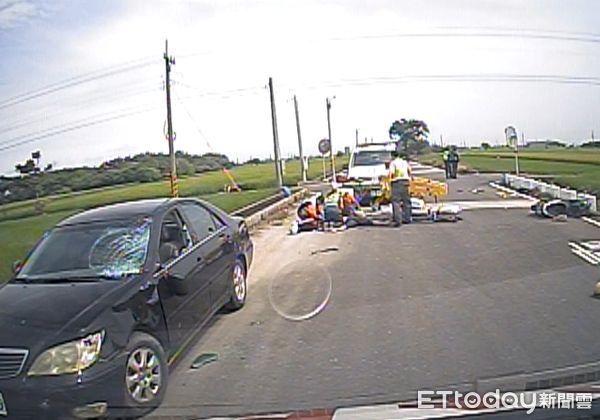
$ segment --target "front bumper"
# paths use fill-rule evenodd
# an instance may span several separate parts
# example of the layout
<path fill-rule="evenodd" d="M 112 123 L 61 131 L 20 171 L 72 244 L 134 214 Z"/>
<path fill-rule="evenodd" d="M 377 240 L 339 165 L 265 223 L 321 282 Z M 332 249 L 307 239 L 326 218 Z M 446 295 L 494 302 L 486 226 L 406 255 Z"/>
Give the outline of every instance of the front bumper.
<path fill-rule="evenodd" d="M 95 403 L 106 403 L 110 414 L 110 407 L 119 407 L 123 405 L 123 398 L 124 370 L 126 359 L 126 354 L 120 354 L 108 360 L 102 360 L 82 373 L 79 382 L 77 375 L 44 376 L 40 377 L 27 377 L 25 373 L 21 373 L 18 377 L 0 380 L 0 388 L 8 413 L 8 417 L 0 416 L 0 420 L 7 419 L 53 419 L 74 418 L 73 410 Z"/>

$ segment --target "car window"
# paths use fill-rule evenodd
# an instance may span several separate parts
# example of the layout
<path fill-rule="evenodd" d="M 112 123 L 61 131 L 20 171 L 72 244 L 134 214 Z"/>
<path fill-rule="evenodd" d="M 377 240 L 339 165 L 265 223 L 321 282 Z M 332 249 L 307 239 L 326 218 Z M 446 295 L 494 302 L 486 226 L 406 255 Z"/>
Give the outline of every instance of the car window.
<path fill-rule="evenodd" d="M 166 215 L 161 226 L 159 249 L 159 258 L 161 263 L 165 264 L 173 260 L 182 254 L 192 243 L 191 235 L 188 227 L 176 210 L 173 210 Z"/>
<path fill-rule="evenodd" d="M 376 165 L 384 164 L 391 160 L 391 152 L 387 151 L 363 151 L 355 154 L 353 161 L 353 166 Z"/>
<path fill-rule="evenodd" d="M 198 204 L 189 203 L 182 206 L 182 210 L 190 222 L 195 234 L 194 241 L 195 242 L 201 241 L 212 234 L 223 225 L 221 221 L 217 222 L 210 211 Z"/>

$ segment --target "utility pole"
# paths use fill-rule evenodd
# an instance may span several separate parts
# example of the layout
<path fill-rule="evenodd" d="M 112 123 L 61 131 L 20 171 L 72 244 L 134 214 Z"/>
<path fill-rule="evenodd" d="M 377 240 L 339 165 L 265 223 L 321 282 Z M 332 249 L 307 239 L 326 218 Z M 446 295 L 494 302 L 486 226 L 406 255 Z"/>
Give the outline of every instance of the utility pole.
<path fill-rule="evenodd" d="M 524 132 L 521 132 L 521 147 L 525 147 L 525 139 Z"/>
<path fill-rule="evenodd" d="M 594 130 L 592 130 L 591 133 L 591 139 L 593 143 L 595 139 L 594 138 Z"/>
<path fill-rule="evenodd" d="M 443 147 L 443 137 L 441 133 L 440 135 L 440 147 L 444 148 Z"/>
<path fill-rule="evenodd" d="M 301 133 L 300 122 L 299 117 L 298 104 L 296 94 L 293 98 L 294 102 L 295 116 L 296 120 L 297 132 L 299 150 L 299 154 L 301 167 L 302 178 L 303 182 L 307 182 L 307 173 L 305 165 L 303 151 Z"/>
<path fill-rule="evenodd" d="M 167 131 L 170 162 L 170 189 L 172 197 L 178 197 L 178 188 L 176 168 L 176 160 L 174 146 L 172 118 L 171 106 L 170 83 L 170 77 L 171 65 L 175 65 L 175 58 L 168 56 L 168 40 L 165 40 L 165 51 L 164 55 L 166 74 L 166 91 L 167 113 L 167 125 L 168 133 Z"/>
<path fill-rule="evenodd" d="M 355 134 L 356 134 L 355 138 L 357 139 L 355 139 L 356 143 L 355 146 L 358 147 L 359 141 L 359 131 L 360 130 L 356 129 Z"/>
<path fill-rule="evenodd" d="M 273 82 L 271 77 L 269 77 L 269 87 L 270 93 L 271 111 L 272 121 L 273 137 L 274 145 L 275 165 L 275 169 L 278 186 L 280 189 L 283 185 L 283 180 L 281 168 L 280 154 L 278 134 L 277 123 L 276 110 L 274 97 Z"/>
<path fill-rule="evenodd" d="M 330 146 L 331 167 L 332 173 L 332 180 L 334 184 L 336 181 L 335 163 L 334 156 L 334 151 L 331 138 L 331 125 L 330 118 L 331 100 L 328 98 L 326 98 L 327 117 L 328 131 L 328 135 Z"/>

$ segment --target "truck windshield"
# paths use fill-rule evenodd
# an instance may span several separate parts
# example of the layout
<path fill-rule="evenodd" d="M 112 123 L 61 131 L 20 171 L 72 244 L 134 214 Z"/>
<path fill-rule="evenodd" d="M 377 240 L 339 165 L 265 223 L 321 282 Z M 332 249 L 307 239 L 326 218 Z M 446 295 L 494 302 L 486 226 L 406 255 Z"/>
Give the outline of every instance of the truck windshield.
<path fill-rule="evenodd" d="M 380 165 L 389 162 L 391 159 L 391 151 L 363 151 L 355 153 L 352 166 Z"/>
<path fill-rule="evenodd" d="M 146 258 L 150 234 L 150 223 L 149 219 L 134 221 L 111 221 L 60 227 L 52 230 L 44 237 L 26 261 L 17 276 L 16 280 L 71 280 L 95 278 L 104 278 L 117 279 L 129 275 L 139 273 L 142 268 Z"/>

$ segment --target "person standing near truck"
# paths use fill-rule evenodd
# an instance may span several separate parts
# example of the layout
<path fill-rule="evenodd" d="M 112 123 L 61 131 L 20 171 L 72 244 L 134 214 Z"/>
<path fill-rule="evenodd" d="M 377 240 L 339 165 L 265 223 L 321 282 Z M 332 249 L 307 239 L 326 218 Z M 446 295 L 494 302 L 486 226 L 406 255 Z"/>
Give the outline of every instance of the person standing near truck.
<path fill-rule="evenodd" d="M 448 164 L 450 171 L 450 178 L 456 179 L 457 178 L 458 166 L 460 159 L 456 146 L 452 146 L 452 147 L 448 156 Z"/>
<path fill-rule="evenodd" d="M 409 189 L 410 185 L 410 180 L 412 176 L 410 167 L 408 161 L 396 150 L 392 152 L 393 159 L 389 166 L 389 175 L 391 183 L 393 222 L 394 227 L 399 227 L 403 223 L 411 223 L 412 219 L 412 213 L 410 195 Z"/>
<path fill-rule="evenodd" d="M 450 176 L 449 158 L 449 152 L 447 148 L 443 150 L 442 156 L 445 172 L 445 177 L 447 180 Z"/>

